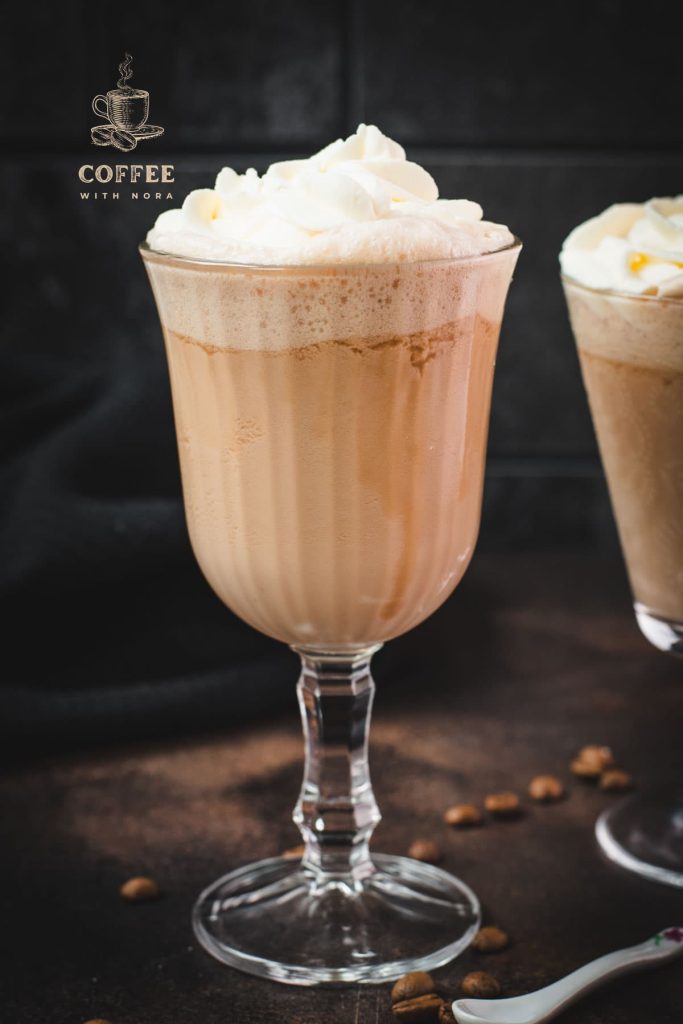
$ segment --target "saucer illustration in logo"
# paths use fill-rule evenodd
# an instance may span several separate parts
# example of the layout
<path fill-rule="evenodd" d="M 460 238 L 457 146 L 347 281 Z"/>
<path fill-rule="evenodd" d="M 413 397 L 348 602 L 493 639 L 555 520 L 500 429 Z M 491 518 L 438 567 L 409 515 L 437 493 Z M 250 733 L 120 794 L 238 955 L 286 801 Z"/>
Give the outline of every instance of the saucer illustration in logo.
<path fill-rule="evenodd" d="M 91 139 L 94 145 L 114 147 L 126 153 L 135 149 L 139 141 L 154 138 L 162 135 L 164 131 L 163 127 L 148 124 L 149 108 L 149 93 L 145 90 L 132 88 L 128 83 L 133 74 L 131 68 L 133 57 L 126 52 L 125 58 L 118 68 L 120 77 L 116 88 L 94 97 L 92 104 L 93 111 L 107 123 L 91 127 Z"/>

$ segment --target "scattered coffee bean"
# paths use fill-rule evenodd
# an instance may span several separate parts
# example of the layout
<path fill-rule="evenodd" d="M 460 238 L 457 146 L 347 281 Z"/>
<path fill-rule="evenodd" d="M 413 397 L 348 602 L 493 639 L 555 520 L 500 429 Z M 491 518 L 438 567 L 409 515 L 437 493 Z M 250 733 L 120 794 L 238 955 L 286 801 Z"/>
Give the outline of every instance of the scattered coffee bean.
<path fill-rule="evenodd" d="M 439 1009 L 438 1014 L 438 1020 L 439 1024 L 456 1024 L 452 1009 L 452 1006 L 450 1002 L 444 1002 Z"/>
<path fill-rule="evenodd" d="M 392 1004 L 424 995 L 434 993 L 436 988 L 435 982 L 429 973 L 422 971 L 415 971 L 401 976 L 395 983 L 391 991 Z"/>
<path fill-rule="evenodd" d="M 538 802 L 554 802 L 563 798 L 565 790 L 562 783 L 557 777 L 549 775 L 540 775 L 533 778 L 530 783 L 528 789 L 529 794 L 532 799 Z"/>
<path fill-rule="evenodd" d="M 157 899 L 160 895 L 160 891 L 158 885 L 152 878 L 144 877 L 132 877 L 120 887 L 120 895 L 126 901 L 134 903 L 150 901 Z"/>
<path fill-rule="evenodd" d="M 576 758 L 571 761 L 569 766 L 572 773 L 578 777 L 583 779 L 594 780 L 600 777 L 602 769 L 594 762 L 588 761 L 584 761 L 580 758 Z"/>
<path fill-rule="evenodd" d="M 634 784 L 631 775 L 624 771 L 612 768 L 603 772 L 600 779 L 599 788 L 606 791 L 626 791 L 632 789 Z"/>
<path fill-rule="evenodd" d="M 486 926 L 479 930 L 474 939 L 472 944 L 474 948 L 481 952 L 496 952 L 506 947 L 509 942 L 509 938 L 506 932 L 496 926 Z"/>
<path fill-rule="evenodd" d="M 423 839 L 418 839 L 413 842 L 408 850 L 408 856 L 412 858 L 426 863 L 437 864 L 443 859 L 443 854 L 441 849 L 435 841 Z"/>
<path fill-rule="evenodd" d="M 489 794 L 484 801 L 486 810 L 493 815 L 500 817 L 515 817 L 519 815 L 520 811 L 520 801 L 518 796 L 512 792 L 505 791 L 499 793 Z"/>
<path fill-rule="evenodd" d="M 298 860 L 302 858 L 305 852 L 305 845 L 301 845 L 284 850 L 281 854 L 282 859 L 287 860 Z"/>
<path fill-rule="evenodd" d="M 582 748 L 570 764 L 570 768 L 573 773 L 583 778 L 598 778 L 603 770 L 614 765 L 614 755 L 609 747 L 597 745 L 587 745 Z"/>
<path fill-rule="evenodd" d="M 579 751 L 578 758 L 584 761 L 592 761 L 596 762 L 603 768 L 612 767 L 615 762 L 613 752 L 608 746 L 600 745 L 586 745 Z"/>
<path fill-rule="evenodd" d="M 392 1012 L 397 1020 L 411 1024 L 436 1024 L 440 1010 L 445 1001 L 435 993 L 430 993 L 396 1003 L 392 1007 Z"/>
<path fill-rule="evenodd" d="M 471 804 L 458 804 L 447 809 L 443 816 L 444 822 L 451 827 L 460 828 L 474 827 L 482 824 L 483 820 L 483 816 L 478 808 Z"/>
<path fill-rule="evenodd" d="M 109 1020 L 102 1018 L 95 1018 L 97 1019 L 92 1019 L 84 1022 L 84 1024 L 112 1024 Z"/>
<path fill-rule="evenodd" d="M 461 986 L 463 993 L 469 996 L 481 998 L 494 998 L 500 994 L 500 985 L 496 978 L 487 972 L 483 971 L 474 971 L 465 976 L 461 982 Z"/>
<path fill-rule="evenodd" d="M 455 1018 L 453 1014 L 451 1001 L 444 1001 L 438 1011 L 438 1019 L 439 1024 L 456 1024 Z"/>

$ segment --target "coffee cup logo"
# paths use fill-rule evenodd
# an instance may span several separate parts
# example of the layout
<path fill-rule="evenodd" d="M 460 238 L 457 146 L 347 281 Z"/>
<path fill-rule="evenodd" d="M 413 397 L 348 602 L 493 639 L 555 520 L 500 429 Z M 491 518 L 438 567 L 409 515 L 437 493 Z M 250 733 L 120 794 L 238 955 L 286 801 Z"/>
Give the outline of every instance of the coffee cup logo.
<path fill-rule="evenodd" d="M 149 93 L 145 90 L 132 88 L 128 83 L 132 76 L 132 56 L 126 52 L 124 61 L 119 65 L 119 78 L 116 88 L 95 96 L 92 102 L 92 110 L 107 123 L 91 127 L 91 138 L 94 145 L 112 147 L 128 153 L 135 149 L 139 141 L 154 138 L 162 135 L 164 131 L 163 127 L 148 124 L 149 110 Z"/>

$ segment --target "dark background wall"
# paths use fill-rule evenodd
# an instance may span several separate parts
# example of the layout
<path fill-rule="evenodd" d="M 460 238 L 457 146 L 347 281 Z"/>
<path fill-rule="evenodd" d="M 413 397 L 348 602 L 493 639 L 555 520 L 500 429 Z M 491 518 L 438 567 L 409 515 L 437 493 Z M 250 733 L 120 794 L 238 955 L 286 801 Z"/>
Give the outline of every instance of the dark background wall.
<path fill-rule="evenodd" d="M 378 124 L 432 172 L 445 196 L 477 199 L 489 218 L 509 223 L 525 244 L 510 296 L 496 378 L 481 548 L 615 547 L 615 535 L 558 280 L 557 251 L 569 228 L 613 202 L 683 192 L 680 99 L 680 4 L 652 3 L 634 18 L 632 4 L 610 0 L 557 4 L 387 0 L 193 3 L 177 7 L 151 0 L 140 5 L 34 3 L 5 16 L 4 83 L 0 95 L 4 276 L 1 373 L 4 512 L 0 524 L 0 613 L 7 628 L 4 719 L 12 732 L 34 738 L 59 726 L 76 733 L 92 720 L 91 689 L 99 690 L 98 729 L 136 729 L 119 698 L 126 687 L 145 729 L 158 707 L 161 681 L 171 717 L 227 692 L 224 665 L 279 658 L 273 647 L 231 618 L 208 591 L 192 561 L 184 530 L 166 373 L 156 315 L 135 247 L 160 210 L 178 204 L 189 189 L 210 183 L 225 163 L 241 169 L 312 151 L 364 121 Z M 134 54 L 134 85 L 150 89 L 152 122 L 165 126 L 164 138 L 144 143 L 131 158 L 90 146 L 91 98 L 113 87 L 124 51 Z M 173 203 L 138 200 L 81 200 L 77 169 L 84 162 L 172 162 L 176 169 Z"/>

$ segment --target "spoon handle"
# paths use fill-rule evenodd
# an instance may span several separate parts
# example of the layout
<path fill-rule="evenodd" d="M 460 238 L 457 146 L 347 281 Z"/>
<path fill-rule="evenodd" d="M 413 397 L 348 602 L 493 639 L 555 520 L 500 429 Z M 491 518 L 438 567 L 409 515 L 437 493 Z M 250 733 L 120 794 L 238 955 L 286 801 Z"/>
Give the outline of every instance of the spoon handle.
<path fill-rule="evenodd" d="M 529 1003 L 529 1021 L 541 1022 L 553 1016 L 571 1002 L 600 984 L 627 972 L 664 962 L 683 953 L 683 928 L 673 927 L 664 930 L 643 943 L 607 954 L 587 964 L 556 982 L 527 996 Z"/>

